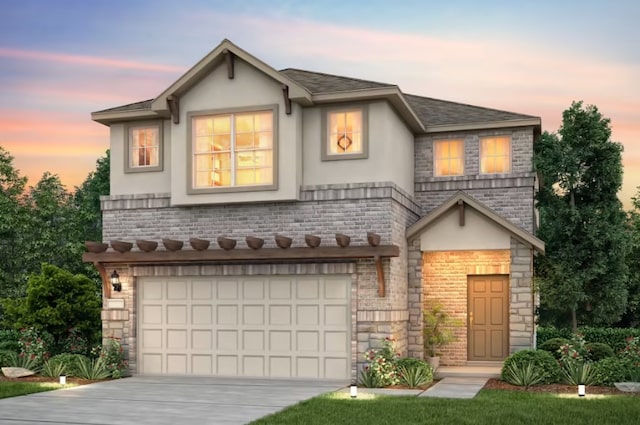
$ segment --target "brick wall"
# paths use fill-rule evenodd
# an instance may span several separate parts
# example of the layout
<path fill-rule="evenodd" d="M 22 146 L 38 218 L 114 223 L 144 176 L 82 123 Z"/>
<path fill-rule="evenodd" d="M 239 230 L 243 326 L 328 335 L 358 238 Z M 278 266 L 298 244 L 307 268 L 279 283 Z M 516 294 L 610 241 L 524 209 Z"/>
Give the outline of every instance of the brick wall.
<path fill-rule="evenodd" d="M 511 250 L 496 250 L 494 251 L 473 251 L 425 252 L 423 256 L 423 266 L 422 270 L 424 282 L 423 292 L 424 308 L 428 308 L 436 302 L 442 303 L 445 311 L 449 313 L 451 318 L 458 325 L 451 327 L 457 340 L 441 348 L 441 365 L 464 365 L 467 360 L 467 290 L 467 275 L 509 274 L 510 269 L 511 255 Z"/>
<path fill-rule="evenodd" d="M 529 232 L 534 231 L 534 193 L 535 175 L 532 162 L 533 154 L 533 128 L 521 128 L 513 130 L 508 129 L 452 133 L 423 136 L 416 139 L 415 156 L 415 201 L 422 207 L 422 213 L 426 214 L 454 195 L 458 191 L 462 190 L 496 212 Z M 510 173 L 497 175 L 483 175 L 479 173 L 479 141 L 483 136 L 510 135 L 512 139 L 512 169 Z M 463 139 L 465 146 L 465 167 L 463 176 L 445 177 L 433 177 L 433 142 L 440 139 Z"/>

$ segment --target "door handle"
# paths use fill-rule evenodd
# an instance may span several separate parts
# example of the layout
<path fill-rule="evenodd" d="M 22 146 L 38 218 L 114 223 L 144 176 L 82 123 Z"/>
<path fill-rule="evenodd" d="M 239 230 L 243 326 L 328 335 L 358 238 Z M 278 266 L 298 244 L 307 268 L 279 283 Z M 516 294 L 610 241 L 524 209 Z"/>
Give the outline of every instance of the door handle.
<path fill-rule="evenodd" d="M 469 320 L 470 326 L 472 326 L 474 321 L 474 318 L 472 310 L 469 314 Z"/>

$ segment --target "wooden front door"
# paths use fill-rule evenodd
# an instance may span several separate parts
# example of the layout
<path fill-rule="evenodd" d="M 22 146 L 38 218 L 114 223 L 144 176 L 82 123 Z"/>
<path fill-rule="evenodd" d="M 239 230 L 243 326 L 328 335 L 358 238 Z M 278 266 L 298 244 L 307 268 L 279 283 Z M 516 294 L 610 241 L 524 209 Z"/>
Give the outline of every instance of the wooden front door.
<path fill-rule="evenodd" d="M 501 361 L 509 355 L 509 327 L 508 323 L 509 305 L 509 277 L 505 275 L 490 275 L 486 276 L 468 276 L 468 361 Z"/>

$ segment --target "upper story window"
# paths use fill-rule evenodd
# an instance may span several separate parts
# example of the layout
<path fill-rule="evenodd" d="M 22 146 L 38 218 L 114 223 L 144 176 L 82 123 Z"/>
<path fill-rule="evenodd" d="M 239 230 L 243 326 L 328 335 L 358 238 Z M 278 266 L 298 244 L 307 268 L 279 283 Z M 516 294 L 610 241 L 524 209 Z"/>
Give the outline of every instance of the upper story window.
<path fill-rule="evenodd" d="M 324 111 L 323 116 L 322 152 L 321 156 L 323 160 L 355 159 L 366 158 L 368 154 L 368 140 L 367 136 L 368 116 L 368 111 L 366 106 L 359 106 L 348 108 L 331 108 Z"/>
<path fill-rule="evenodd" d="M 125 172 L 135 172 L 158 171 L 162 170 L 162 123 L 158 122 L 148 123 L 132 124 L 127 127 L 127 145 L 125 159 L 126 163 Z"/>
<path fill-rule="evenodd" d="M 231 188 L 238 190 L 260 186 L 271 188 L 274 184 L 275 168 L 274 164 L 275 150 L 275 113 L 273 108 L 267 109 L 210 114 L 206 113 L 190 114 L 191 136 L 191 144 L 193 170 L 192 180 L 194 189 L 207 189 Z"/>
<path fill-rule="evenodd" d="M 464 174 L 464 144 L 463 140 L 438 140 L 434 142 L 434 176 L 456 176 Z"/>
<path fill-rule="evenodd" d="M 507 136 L 497 136 L 493 137 L 488 137 L 480 139 L 480 170 L 481 174 L 486 174 L 509 173 L 511 170 L 511 137 Z"/>

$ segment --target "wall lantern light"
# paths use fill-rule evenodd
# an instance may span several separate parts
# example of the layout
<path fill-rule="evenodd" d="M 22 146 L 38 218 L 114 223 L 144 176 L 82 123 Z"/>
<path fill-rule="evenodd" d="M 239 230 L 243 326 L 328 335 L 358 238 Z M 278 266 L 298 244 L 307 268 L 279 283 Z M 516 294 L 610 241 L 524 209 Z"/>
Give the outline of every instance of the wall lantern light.
<path fill-rule="evenodd" d="M 121 292 L 122 288 L 121 281 L 120 283 L 119 275 L 116 270 L 114 270 L 110 277 L 110 281 L 113 286 L 113 290 L 117 292 Z"/>

